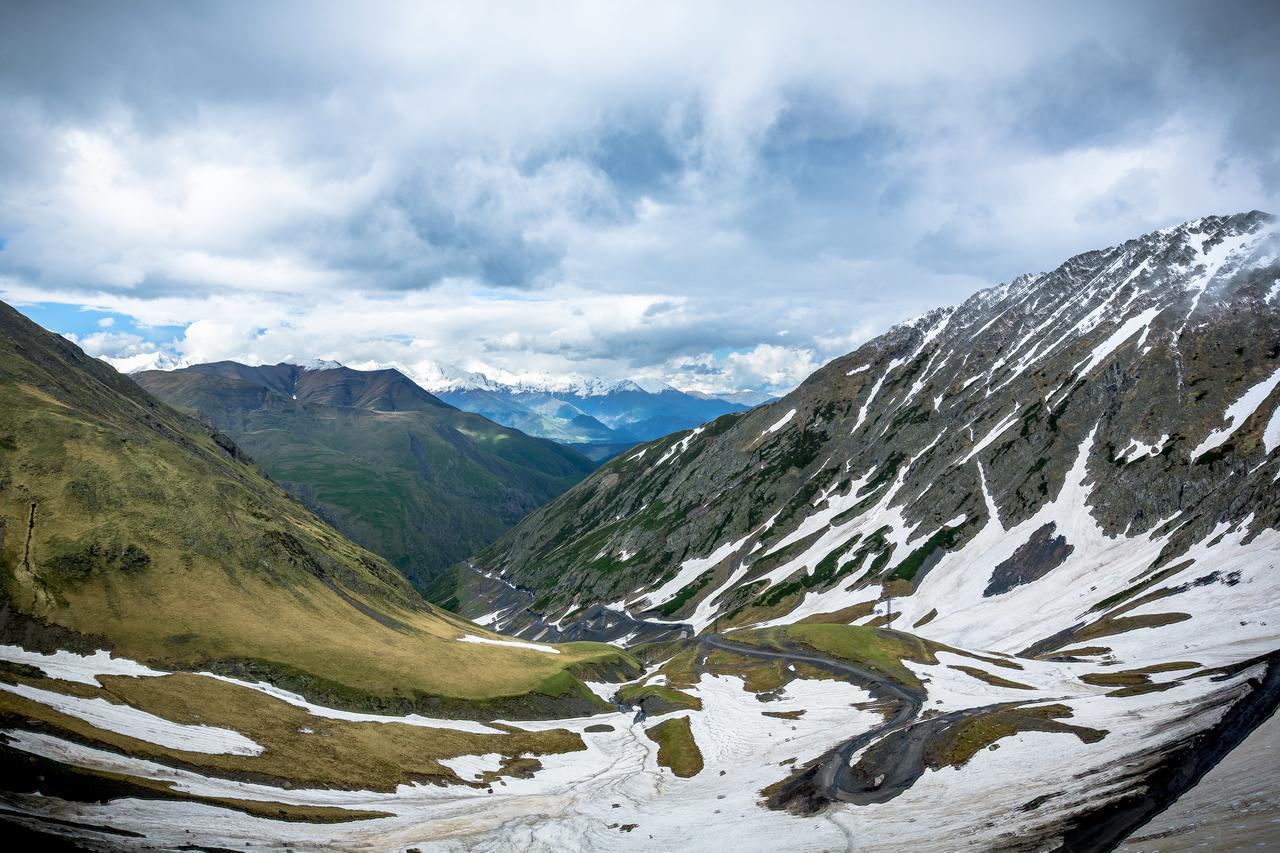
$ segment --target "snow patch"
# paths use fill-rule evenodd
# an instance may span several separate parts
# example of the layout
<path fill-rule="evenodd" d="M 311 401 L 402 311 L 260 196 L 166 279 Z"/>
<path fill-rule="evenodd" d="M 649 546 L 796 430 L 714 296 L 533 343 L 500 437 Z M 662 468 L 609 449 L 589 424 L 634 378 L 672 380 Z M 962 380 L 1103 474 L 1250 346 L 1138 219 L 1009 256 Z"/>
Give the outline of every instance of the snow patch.
<path fill-rule="evenodd" d="M 1280 382 L 1280 370 L 1276 370 L 1271 376 L 1249 388 L 1224 412 L 1223 419 L 1227 422 L 1226 426 L 1212 431 L 1191 453 L 1191 459 L 1196 459 L 1204 453 L 1214 449 L 1225 443 L 1263 403 Z"/>
<path fill-rule="evenodd" d="M 116 675 L 140 677 L 159 677 L 170 673 L 152 669 L 132 660 L 112 657 L 108 651 L 99 650 L 90 655 L 81 655 L 61 650 L 48 654 L 29 651 L 18 646 L 0 645 L 0 660 L 34 666 L 42 670 L 48 677 L 97 687 L 101 685 L 95 676 L 104 675 Z"/>
<path fill-rule="evenodd" d="M 660 466 L 669 459 L 674 456 L 684 452 L 695 438 L 705 430 L 705 427 L 699 426 L 682 439 L 672 444 L 660 459 L 655 463 L 654 468 Z"/>
<path fill-rule="evenodd" d="M 0 684 L 0 689 L 46 706 L 102 729 L 172 749 L 207 754 L 229 754 L 249 756 L 261 754 L 265 748 L 236 731 L 212 726 L 180 724 L 124 704 L 116 704 L 100 697 L 87 698 L 67 695 L 22 684 Z"/>
<path fill-rule="evenodd" d="M 464 635 L 459 642 L 500 646 L 525 649 L 552 654 L 561 654 L 560 650 L 547 645 L 511 640 L 500 640 L 469 635 Z"/>
<path fill-rule="evenodd" d="M 1148 456 L 1153 457 L 1159 455 L 1171 435 L 1165 433 L 1153 444 L 1148 444 L 1138 439 L 1132 439 L 1130 444 L 1117 458 L 1125 464 L 1128 464 L 1140 458 Z"/>
<path fill-rule="evenodd" d="M 978 442 L 960 462 L 961 465 L 965 464 L 986 448 L 1017 421 L 1017 414 L 1020 408 L 1020 404 L 1015 404 L 1015 408 L 1009 416 L 990 431 L 982 440 Z"/>
<path fill-rule="evenodd" d="M 451 769 L 461 780 L 472 781 L 481 777 L 486 773 L 501 770 L 503 756 L 496 753 L 488 753 L 481 755 L 466 755 L 448 759 L 437 759 L 437 763 Z"/>
<path fill-rule="evenodd" d="M 792 420 L 796 414 L 797 410 L 793 408 L 787 412 L 784 416 L 768 428 L 761 432 L 761 437 L 766 435 L 775 433 Z"/>
<path fill-rule="evenodd" d="M 1087 376 L 1098 364 L 1104 360 L 1135 334 L 1142 331 L 1136 346 L 1140 349 L 1147 336 L 1151 322 L 1160 311 L 1160 307 L 1152 307 L 1129 319 L 1107 338 L 1095 347 L 1083 364 L 1083 368 L 1076 371 L 1079 376 Z"/>

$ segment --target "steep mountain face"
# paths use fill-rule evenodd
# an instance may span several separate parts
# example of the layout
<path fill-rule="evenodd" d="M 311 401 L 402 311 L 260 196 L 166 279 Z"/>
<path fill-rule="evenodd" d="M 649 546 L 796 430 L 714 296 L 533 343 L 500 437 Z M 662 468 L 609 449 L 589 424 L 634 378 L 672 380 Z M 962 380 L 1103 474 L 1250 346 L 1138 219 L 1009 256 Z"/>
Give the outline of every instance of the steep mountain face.
<path fill-rule="evenodd" d="M 726 413 L 747 410 L 752 404 L 715 397 L 688 394 L 666 385 L 644 386 L 633 381 L 607 382 L 600 380 L 551 381 L 502 384 L 478 374 L 442 372 L 426 381 L 427 387 L 450 404 L 527 433 L 551 439 L 575 448 L 596 460 L 608 458 L 635 444 L 695 426 Z"/>
<path fill-rule="evenodd" d="M 386 557 L 422 590 L 440 571 L 493 541 L 523 516 L 565 490 L 592 470 L 591 462 L 572 450 L 505 428 L 442 402 L 396 370 L 359 371 L 330 363 L 306 366 L 283 364 L 253 367 L 231 362 L 220 362 L 168 372 L 148 371 L 132 375 L 141 386 L 170 404 L 198 412 L 237 442 L 268 474 L 354 541 Z"/>
<path fill-rule="evenodd" d="M 1052 272 L 1025 276 L 904 324 L 822 368 L 786 399 L 630 450 L 508 533 L 461 578 L 462 612 L 521 636 L 653 637 L 653 624 L 669 624 L 672 653 L 655 684 L 691 688 L 695 741 L 718 743 L 712 684 L 688 667 L 731 664 L 768 700 L 767 661 L 802 680 L 805 665 L 832 668 L 833 653 L 856 665 L 835 677 L 872 678 L 887 721 L 816 757 L 805 755 L 761 789 L 770 806 L 805 814 L 824 809 L 853 839 L 910 838 L 918 849 L 946 849 L 939 828 L 980 848 L 1107 850 L 1177 797 L 1275 711 L 1280 698 L 1280 231 L 1274 218 L 1256 213 L 1201 219 L 1072 258 Z M 1272 771 L 1242 781 L 1256 791 L 1280 791 L 1280 778 Z M 492 594 L 495 586 L 522 591 L 523 602 Z M 1242 834 L 1269 832 L 1255 821 Z"/>
<path fill-rule="evenodd" d="M 827 365 L 781 402 L 634 449 L 534 515 L 476 561 L 482 569 L 535 591 L 549 616 L 560 616 L 590 602 L 616 601 L 634 614 L 660 614 L 704 628 L 712 622 L 753 624 L 859 607 L 865 620 L 885 615 L 884 596 L 894 595 L 896 625 L 930 618 L 925 634 L 1020 651 L 1078 622 L 1083 611 L 1174 565 L 1183 574 L 1204 568 L 1199 548 L 1260 550 L 1276 523 L 1280 433 L 1280 293 L 1274 220 L 1258 213 L 1227 218 L 1211 217 L 1073 258 L 1051 273 L 1025 276 L 914 320 Z M 1008 612 L 1038 614 L 1011 634 Z"/>
<path fill-rule="evenodd" d="M 169 407 L 100 361 L 0 304 L 0 642 L 40 653 L 111 651 L 154 666 L 252 676 L 352 707 L 454 709 L 471 717 L 496 701 L 550 711 L 565 697 L 564 668 L 582 655 L 522 655 L 518 665 L 496 647 L 457 642 L 478 628 L 428 605 L 391 565 L 342 537 L 263 475 L 227 437 Z M 578 689 L 567 710 L 591 708 L 590 694 Z"/>

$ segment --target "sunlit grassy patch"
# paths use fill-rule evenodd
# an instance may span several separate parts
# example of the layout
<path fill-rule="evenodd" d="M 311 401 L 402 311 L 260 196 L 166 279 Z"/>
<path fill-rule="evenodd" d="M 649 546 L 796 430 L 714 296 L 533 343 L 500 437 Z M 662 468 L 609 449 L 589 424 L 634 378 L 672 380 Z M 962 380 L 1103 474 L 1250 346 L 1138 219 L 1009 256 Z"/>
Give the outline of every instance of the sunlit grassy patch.
<path fill-rule="evenodd" d="M 814 679 L 836 679 L 837 677 L 827 670 L 801 662 L 792 664 L 780 659 L 769 659 L 750 657 L 722 649 L 712 649 L 705 659 L 706 671 L 714 674 L 735 676 L 742 679 L 746 691 L 759 694 L 777 691 L 796 678 Z"/>
<path fill-rule="evenodd" d="M 643 703 L 647 712 L 654 714 L 665 713 L 676 710 L 702 710 L 702 701 L 696 697 L 677 689 L 666 686 L 646 684 L 626 685 L 618 692 L 618 698 L 622 703 L 632 705 Z"/>
<path fill-rule="evenodd" d="M 908 634 L 862 626 L 829 624 L 799 624 L 732 634 L 736 642 L 784 649 L 788 643 L 801 645 L 832 657 L 865 667 L 909 686 L 921 687 L 919 679 L 902 661 L 909 660 L 924 664 L 937 664 L 934 651 L 943 648 Z"/>
<path fill-rule="evenodd" d="M 926 747 L 926 763 L 935 769 L 947 766 L 960 767 L 967 763 L 976 753 L 993 745 L 1002 739 L 1026 731 L 1074 734 L 1082 743 L 1094 743 L 1106 737 L 1106 731 L 1060 722 L 1073 714 L 1066 705 L 1054 704 L 1027 708 L 1006 707 L 964 718 L 946 730 Z"/>
<path fill-rule="evenodd" d="M 951 669 L 956 670 L 993 686 L 1015 689 L 1032 690 L 1032 686 L 1024 684 L 1004 678 L 974 667 L 959 665 L 948 665 Z"/>
<path fill-rule="evenodd" d="M 79 685 L 78 696 L 92 692 L 116 704 L 126 704 L 180 724 L 213 726 L 238 732 L 265 748 L 257 755 L 210 754 L 174 749 L 99 728 L 34 701 L 0 690 L 0 711 L 23 720 L 36 720 L 60 736 L 209 775 L 295 787 L 388 791 L 408 782 L 457 783 L 463 781 L 438 760 L 493 753 L 512 759 L 576 751 L 586 748 L 578 734 L 566 730 L 524 731 L 511 727 L 488 734 L 394 723 L 346 721 L 320 717 L 255 690 L 191 673 L 158 677 L 101 676 L 101 691 Z"/>
<path fill-rule="evenodd" d="M 659 765 L 671 769 L 674 775 L 684 778 L 696 776 L 703 768 L 704 764 L 702 755 L 692 734 L 690 723 L 687 716 L 664 721 L 646 730 L 646 735 L 659 746 L 657 758 Z"/>

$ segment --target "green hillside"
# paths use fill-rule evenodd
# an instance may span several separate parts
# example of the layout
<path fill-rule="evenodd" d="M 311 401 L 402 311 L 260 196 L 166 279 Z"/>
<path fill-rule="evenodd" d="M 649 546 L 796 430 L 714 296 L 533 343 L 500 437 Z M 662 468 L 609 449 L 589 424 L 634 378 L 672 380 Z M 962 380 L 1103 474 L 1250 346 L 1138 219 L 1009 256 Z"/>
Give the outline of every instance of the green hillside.
<path fill-rule="evenodd" d="M 102 648 L 164 668 L 205 669 L 265 678 L 319 700 L 349 707 L 437 711 L 472 717 L 511 712 L 546 715 L 581 711 L 599 704 L 571 673 L 585 666 L 628 666 L 628 660 L 608 647 L 582 644 L 560 647 L 560 654 L 458 641 L 464 634 L 490 636 L 480 628 L 429 606 L 391 565 L 349 541 L 272 482 L 225 437 L 154 398 L 128 379 L 0 303 L 0 641 L 41 650 Z"/>
<path fill-rule="evenodd" d="M 593 463 L 576 452 L 544 439 L 535 439 L 443 403 L 394 370 L 360 371 L 344 368 L 309 370 L 286 364 L 258 367 L 222 362 L 169 372 L 148 371 L 134 377 L 140 385 L 173 405 L 199 413 L 232 438 L 273 478 L 346 535 L 389 560 L 422 590 L 447 567 L 490 544 L 518 520 L 567 489 L 590 471 Z"/>

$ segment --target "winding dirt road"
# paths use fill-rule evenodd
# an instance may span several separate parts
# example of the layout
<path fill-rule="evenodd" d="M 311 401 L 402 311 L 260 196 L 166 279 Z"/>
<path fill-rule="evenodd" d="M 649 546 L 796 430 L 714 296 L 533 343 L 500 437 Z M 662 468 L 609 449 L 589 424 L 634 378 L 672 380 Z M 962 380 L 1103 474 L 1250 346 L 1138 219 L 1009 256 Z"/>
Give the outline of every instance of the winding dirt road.
<path fill-rule="evenodd" d="M 845 741 L 808 764 L 769 797 L 769 806 L 810 814 L 832 801 L 860 804 L 887 802 L 912 786 L 925 770 L 925 748 L 933 737 L 957 721 L 999 706 L 974 707 L 920 720 L 927 693 L 923 688 L 907 685 L 864 667 L 792 646 L 780 650 L 735 643 L 716 633 L 699 638 L 701 644 L 745 657 L 807 663 L 844 676 L 847 681 L 868 690 L 875 699 L 893 701 L 895 708 L 886 721 Z M 851 767 L 851 760 L 861 750 L 881 741 L 883 745 Z"/>

